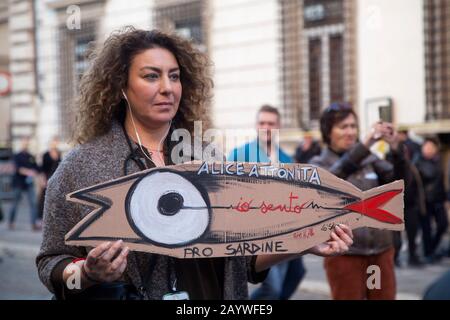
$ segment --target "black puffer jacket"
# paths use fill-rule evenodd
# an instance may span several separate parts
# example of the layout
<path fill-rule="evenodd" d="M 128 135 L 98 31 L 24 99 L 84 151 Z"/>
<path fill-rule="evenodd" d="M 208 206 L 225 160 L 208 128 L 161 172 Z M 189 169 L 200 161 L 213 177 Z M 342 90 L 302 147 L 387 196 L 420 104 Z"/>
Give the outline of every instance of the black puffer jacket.
<path fill-rule="evenodd" d="M 426 159 L 422 156 L 420 156 L 416 159 L 415 164 L 419 172 L 422 179 L 423 185 L 425 192 L 425 197 L 427 202 L 430 203 L 436 202 L 437 203 L 441 203 L 446 201 L 446 193 L 444 183 L 444 176 L 440 159 L 439 157 L 432 159 Z"/>
<path fill-rule="evenodd" d="M 313 158 L 309 163 L 323 168 L 335 175 L 350 182 L 363 191 L 403 178 L 406 167 L 406 162 L 401 152 L 390 153 L 387 158 L 391 161 L 381 160 L 370 152 L 362 143 L 357 143 L 352 149 L 341 155 L 339 155 L 328 148 L 323 149 L 321 155 Z M 393 246 L 393 235 L 392 231 L 369 228 L 360 228 L 354 231 L 354 243 L 347 254 L 352 255 L 373 255 L 378 254 L 388 249 Z"/>

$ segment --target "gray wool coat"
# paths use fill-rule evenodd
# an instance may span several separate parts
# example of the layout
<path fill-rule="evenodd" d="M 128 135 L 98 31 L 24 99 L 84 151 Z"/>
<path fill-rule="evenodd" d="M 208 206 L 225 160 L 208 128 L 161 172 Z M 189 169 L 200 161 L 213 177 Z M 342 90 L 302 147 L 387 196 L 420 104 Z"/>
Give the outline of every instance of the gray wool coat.
<path fill-rule="evenodd" d="M 48 183 L 44 209 L 44 219 L 43 240 L 36 262 L 40 279 L 49 290 L 59 296 L 58 290 L 63 290 L 60 285 L 54 283 L 52 273 L 63 260 L 85 257 L 91 248 L 70 246 L 65 245 L 64 240 L 65 234 L 93 209 L 91 207 L 66 201 L 65 195 L 73 191 L 120 177 L 124 175 L 124 163 L 130 153 L 130 149 L 121 125 L 117 122 L 113 122 L 111 130 L 106 134 L 87 143 L 77 146 L 68 153 Z M 163 295 L 170 291 L 167 280 L 168 260 L 167 256 L 137 252 L 129 252 L 125 280 L 134 285 L 139 291 L 143 299 L 161 299 Z M 255 258 L 247 257 L 231 257 L 225 258 L 224 269 L 224 288 L 223 297 L 227 300 L 248 298 L 248 282 L 256 283 L 263 280 L 268 272 L 255 273 Z M 128 161 L 128 173 L 139 172 L 139 167 L 132 161 Z"/>

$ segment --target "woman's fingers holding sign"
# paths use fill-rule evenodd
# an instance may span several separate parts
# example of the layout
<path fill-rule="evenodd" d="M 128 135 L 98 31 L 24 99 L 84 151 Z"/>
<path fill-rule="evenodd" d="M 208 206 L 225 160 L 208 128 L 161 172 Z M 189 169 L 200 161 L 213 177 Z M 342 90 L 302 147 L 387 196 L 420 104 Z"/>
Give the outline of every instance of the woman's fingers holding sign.
<path fill-rule="evenodd" d="M 120 277 L 122 275 L 126 267 L 127 263 L 127 256 L 129 251 L 128 247 L 127 247 L 123 249 L 119 255 L 112 263 L 110 269 L 113 273 L 118 273 Z"/>
<path fill-rule="evenodd" d="M 338 236 L 339 240 L 340 241 L 344 242 L 344 244 L 348 247 L 350 247 L 353 243 L 353 233 L 351 229 L 346 225 L 340 224 L 335 226 L 335 231 Z M 348 251 L 348 248 L 347 250 L 344 251 Z"/>
<path fill-rule="evenodd" d="M 334 230 L 330 233 L 330 240 L 324 243 L 318 245 L 310 249 L 309 252 L 320 256 L 332 256 L 342 254 L 348 251 L 350 246 L 353 244 L 353 234 L 351 230 L 348 226 L 340 224 L 335 226 Z"/>
<path fill-rule="evenodd" d="M 102 282 L 110 282 L 118 279 L 122 276 L 127 264 L 127 256 L 129 252 L 129 248 L 125 247 L 122 240 L 119 240 L 113 243 L 109 242 L 102 243 L 92 250 L 89 253 L 83 266 L 84 271 L 88 280 Z"/>

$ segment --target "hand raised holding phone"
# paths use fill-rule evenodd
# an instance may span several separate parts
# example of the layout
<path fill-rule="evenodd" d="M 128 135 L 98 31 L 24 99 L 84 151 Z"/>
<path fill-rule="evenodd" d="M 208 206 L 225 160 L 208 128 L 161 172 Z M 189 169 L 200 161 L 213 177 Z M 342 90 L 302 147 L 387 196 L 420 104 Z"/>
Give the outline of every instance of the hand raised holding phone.
<path fill-rule="evenodd" d="M 383 140 L 387 142 L 393 150 L 397 150 L 399 142 L 397 132 L 394 127 L 392 123 L 379 121 L 372 125 L 371 129 L 364 140 L 364 144 L 369 148 L 376 142 L 380 140 Z"/>

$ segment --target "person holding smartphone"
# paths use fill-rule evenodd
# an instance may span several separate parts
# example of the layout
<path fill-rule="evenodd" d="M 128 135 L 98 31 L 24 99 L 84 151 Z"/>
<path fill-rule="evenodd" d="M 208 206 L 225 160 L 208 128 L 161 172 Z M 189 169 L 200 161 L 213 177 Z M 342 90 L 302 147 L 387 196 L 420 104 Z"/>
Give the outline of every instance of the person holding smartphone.
<path fill-rule="evenodd" d="M 349 104 L 334 103 L 325 109 L 320 118 L 320 128 L 323 140 L 326 145 L 319 156 L 314 157 L 309 163 L 323 168 L 335 175 L 352 183 L 361 190 L 366 190 L 403 178 L 405 170 L 405 159 L 400 151 L 396 132 L 392 124 L 379 121 L 373 125 L 363 141 L 358 141 L 358 122 L 356 113 Z M 379 299 L 388 300 L 395 299 L 396 293 L 396 284 L 394 268 L 394 244 L 392 231 L 364 227 L 354 230 L 354 242 L 347 253 L 338 257 L 326 257 L 323 262 L 331 289 L 332 299 L 346 299 L 356 300 L 363 299 Z M 371 146 L 382 138 L 390 145 L 390 153 L 387 157 L 388 161 L 380 159 L 369 151 Z M 370 287 L 367 284 L 369 266 L 375 266 L 379 267 L 380 286 Z"/>

